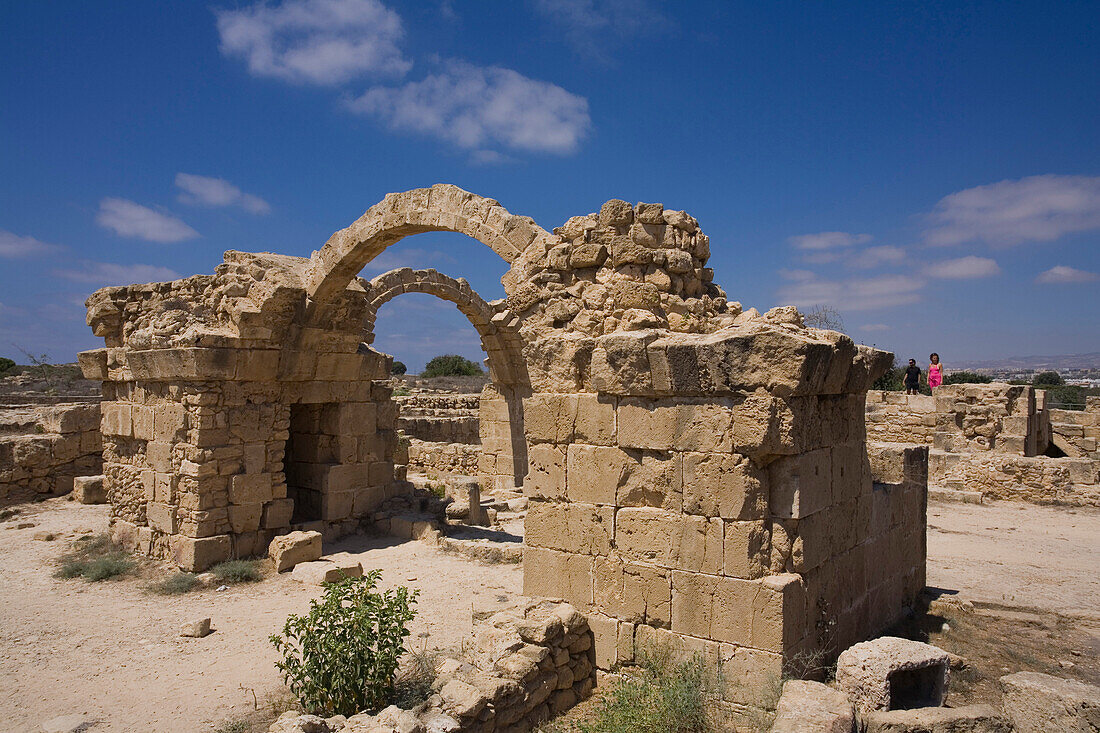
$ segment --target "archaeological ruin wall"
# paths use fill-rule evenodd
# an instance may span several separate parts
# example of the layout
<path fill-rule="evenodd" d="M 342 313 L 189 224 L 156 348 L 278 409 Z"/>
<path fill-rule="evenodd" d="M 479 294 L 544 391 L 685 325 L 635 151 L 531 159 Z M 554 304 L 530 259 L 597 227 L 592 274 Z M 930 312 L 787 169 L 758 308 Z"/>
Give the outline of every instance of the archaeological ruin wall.
<path fill-rule="evenodd" d="M 1100 433 L 1100 405 L 1084 411 L 1043 409 L 1040 394 L 1032 386 L 993 383 L 946 385 L 936 389 L 935 396 L 907 395 L 901 392 L 869 390 L 866 403 L 867 437 L 872 442 L 929 445 L 929 481 L 942 497 L 978 501 L 983 497 L 1044 503 L 1100 505 L 1100 456 L 1095 454 L 1096 440 Z M 1055 458 L 1044 455 L 1052 444 L 1066 457 Z"/>
<path fill-rule="evenodd" d="M 502 279 L 507 298 L 489 305 L 499 351 L 486 341 L 496 399 L 481 399 L 481 418 L 516 446 L 503 462 L 530 498 L 525 535 L 524 580 L 526 593 L 567 600 L 588 616 L 602 666 L 633 655 L 635 646 L 663 637 L 726 661 L 743 677 L 809 658 L 825 658 L 899 619 L 923 585 L 923 452 L 900 453 L 876 476 L 865 445 L 866 389 L 890 366 L 891 354 L 856 345 L 843 334 L 806 328 L 795 308 L 744 311 L 713 283 L 709 240 L 688 213 L 612 199 L 596 213 L 573 218 L 551 233 L 492 201 L 444 184 L 388 196 L 307 259 L 230 251 L 213 275 L 98 291 L 88 301 L 88 322 L 107 345 L 80 356 L 86 374 L 104 381 L 103 425 L 105 485 L 112 505 L 112 532 L 135 547 L 195 571 L 232 556 L 262 554 L 271 538 L 295 528 L 325 527 L 330 536 L 366 524 L 381 501 L 411 490 L 394 468 L 396 408 L 386 381 L 392 360 L 366 343 L 380 285 L 356 277 L 366 263 L 406 235 L 439 230 L 462 232 L 488 245 L 511 266 Z"/>
<path fill-rule="evenodd" d="M 0 506 L 45 496 L 56 496 L 72 492 L 75 477 L 100 474 L 101 468 L 100 409 L 97 403 L 64 403 L 47 406 L 0 407 Z"/>

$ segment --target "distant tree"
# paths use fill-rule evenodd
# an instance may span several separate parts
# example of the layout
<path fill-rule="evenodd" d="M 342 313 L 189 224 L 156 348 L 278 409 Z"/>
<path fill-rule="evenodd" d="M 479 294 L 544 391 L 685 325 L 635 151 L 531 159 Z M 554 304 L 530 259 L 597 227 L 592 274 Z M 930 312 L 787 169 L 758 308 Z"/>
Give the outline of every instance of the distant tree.
<path fill-rule="evenodd" d="M 1058 372 L 1054 371 L 1044 371 L 1035 375 L 1032 381 L 1032 385 L 1039 387 L 1061 386 L 1065 384 L 1064 380 Z"/>
<path fill-rule="evenodd" d="M 16 365 L 15 361 L 11 359 L 3 357 L 0 357 L 0 376 L 2 376 Z"/>
<path fill-rule="evenodd" d="M 403 362 L 394 360 L 391 370 L 391 375 L 403 375 L 407 373 L 407 366 Z"/>
<path fill-rule="evenodd" d="M 840 331 L 844 331 L 844 325 L 842 317 L 836 309 L 828 305 L 822 304 L 810 307 L 803 314 L 804 322 L 806 326 L 820 329 Z"/>
<path fill-rule="evenodd" d="M 992 377 L 969 371 L 959 371 L 950 373 L 945 377 L 943 382 L 945 385 L 956 384 L 981 384 L 993 382 Z"/>
<path fill-rule="evenodd" d="M 483 373 L 480 367 L 468 359 L 459 355 L 450 354 L 437 356 L 429 361 L 420 376 L 425 377 L 454 376 L 477 376 Z"/>

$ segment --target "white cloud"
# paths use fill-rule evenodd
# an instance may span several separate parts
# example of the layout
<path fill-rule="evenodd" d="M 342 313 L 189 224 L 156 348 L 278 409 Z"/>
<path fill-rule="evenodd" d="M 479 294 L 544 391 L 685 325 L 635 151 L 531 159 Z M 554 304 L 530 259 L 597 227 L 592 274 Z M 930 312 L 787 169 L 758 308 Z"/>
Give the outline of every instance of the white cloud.
<path fill-rule="evenodd" d="M 889 325 L 878 323 L 872 323 L 860 326 L 860 331 L 873 332 L 884 332 L 892 329 Z"/>
<path fill-rule="evenodd" d="M 167 267 L 141 264 L 123 265 L 112 263 L 86 262 L 78 269 L 61 269 L 53 271 L 56 276 L 74 281 L 94 284 L 98 287 L 153 282 L 171 281 L 181 278 L 179 274 Z"/>
<path fill-rule="evenodd" d="M 652 2 L 645 0 L 534 0 L 535 10 L 563 30 L 565 38 L 576 51 L 584 53 L 586 59 L 607 60 L 605 55 L 609 42 L 652 33 L 658 28 L 667 27 L 668 21 Z"/>
<path fill-rule="evenodd" d="M 780 288 L 778 295 L 779 302 L 804 307 L 826 304 L 843 311 L 871 310 L 914 303 L 921 299 L 921 291 L 926 283 L 923 278 L 909 275 L 884 275 L 878 277 L 832 280 L 813 278 L 800 280 Z"/>
<path fill-rule="evenodd" d="M 901 247 L 885 245 L 883 246 L 869 247 L 859 252 L 853 253 L 848 260 L 849 264 L 853 267 L 861 269 L 870 269 L 886 264 L 897 264 L 903 262 L 906 257 L 906 251 Z"/>
<path fill-rule="evenodd" d="M 519 150 L 564 154 L 574 152 L 591 126 L 587 100 L 552 83 L 531 79 L 513 70 L 499 67 L 481 67 L 460 61 L 449 61 L 438 74 L 394 88 L 377 87 L 348 102 L 349 108 L 358 113 L 377 118 L 391 128 L 433 136 L 450 142 L 464 149 L 479 151 L 498 146 Z"/>
<path fill-rule="evenodd" d="M 57 251 L 61 247 L 43 242 L 33 237 L 17 235 L 8 231 L 0 230 L 0 258 L 18 258 L 45 255 Z"/>
<path fill-rule="evenodd" d="M 945 260 L 929 264 L 924 270 L 927 275 L 934 278 L 947 279 L 969 279 L 989 277 L 1000 274 L 1001 270 L 997 263 L 992 259 L 974 256 L 967 256 L 959 258 Z"/>
<path fill-rule="evenodd" d="M 1051 268 L 1039 274 L 1036 279 L 1036 282 L 1042 284 L 1070 284 L 1092 282 L 1100 280 L 1100 275 L 1092 272 L 1082 270 L 1067 266 L 1059 265 Z"/>
<path fill-rule="evenodd" d="M 963 190 L 943 198 L 929 216 L 932 224 L 924 236 L 930 245 L 953 245 L 971 241 L 983 241 L 993 245 L 1011 245 L 1029 241 L 1052 241 L 1066 234 L 1100 228 L 1100 177 L 1049 175 L 1040 175 L 1014 180 L 1007 180 Z"/>
<path fill-rule="evenodd" d="M 271 206 L 260 197 L 242 192 L 238 187 L 223 179 L 183 173 L 177 173 L 174 184 L 182 190 L 178 197 L 181 202 L 193 205 L 201 205 L 218 207 L 237 206 L 255 214 L 266 214 L 271 212 Z"/>
<path fill-rule="evenodd" d="M 125 237 L 138 238 L 158 242 L 177 242 L 201 236 L 195 230 L 179 219 L 162 213 L 128 200 L 116 198 L 105 198 L 101 201 L 96 220 L 99 225 Z"/>
<path fill-rule="evenodd" d="M 277 5 L 262 2 L 237 10 L 215 10 L 223 55 L 245 58 L 252 75 L 278 78 L 285 81 L 323 85 L 335 85 L 363 76 L 401 77 L 411 68 L 411 62 L 405 59 L 398 45 L 404 34 L 400 16 L 378 0 L 287 0 Z"/>
<path fill-rule="evenodd" d="M 797 282 L 804 282 L 816 279 L 816 274 L 812 271 L 801 269 L 781 269 L 779 272 L 780 276 L 785 279 Z"/>
<path fill-rule="evenodd" d="M 873 238 L 867 234 L 855 234 L 844 232 L 834 231 L 792 236 L 788 238 L 788 243 L 797 249 L 813 251 L 841 249 L 868 242 Z"/>

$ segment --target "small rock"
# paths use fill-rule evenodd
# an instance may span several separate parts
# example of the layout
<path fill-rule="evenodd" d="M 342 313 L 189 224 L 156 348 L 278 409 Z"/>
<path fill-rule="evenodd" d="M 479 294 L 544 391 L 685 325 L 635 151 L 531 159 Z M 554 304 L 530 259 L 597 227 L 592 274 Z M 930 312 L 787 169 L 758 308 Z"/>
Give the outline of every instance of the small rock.
<path fill-rule="evenodd" d="M 15 529 L 19 530 L 32 528 L 37 525 L 32 522 L 20 522 L 15 525 Z"/>
<path fill-rule="evenodd" d="M 211 633 L 211 618 L 206 618 L 193 620 L 182 625 L 180 631 L 180 636 L 195 638 L 203 638 Z"/>
<path fill-rule="evenodd" d="M 215 574 L 211 572 L 204 572 L 196 575 L 196 578 L 202 586 L 207 587 L 214 585 L 216 578 Z"/>
<path fill-rule="evenodd" d="M 1065 669 L 1069 669 L 1077 666 L 1072 662 L 1068 660 L 1059 660 L 1058 665 Z"/>
<path fill-rule="evenodd" d="M 216 591 L 221 592 L 219 591 L 224 591 L 228 590 L 228 585 L 221 585 L 216 588 Z"/>
<path fill-rule="evenodd" d="M 40 541 L 52 541 L 56 539 L 56 536 L 53 532 L 42 531 L 36 532 L 33 536 L 33 540 Z"/>
<path fill-rule="evenodd" d="M 42 726 L 43 733 L 79 733 L 85 729 L 91 722 L 82 715 L 76 714 L 70 714 L 56 717 L 44 722 Z"/>
<path fill-rule="evenodd" d="M 298 563 L 291 572 L 291 578 L 305 584 L 318 585 L 337 582 L 346 578 L 355 578 L 362 577 L 363 573 L 361 562 L 339 558 L 335 563 L 326 559 L 314 561 Z"/>

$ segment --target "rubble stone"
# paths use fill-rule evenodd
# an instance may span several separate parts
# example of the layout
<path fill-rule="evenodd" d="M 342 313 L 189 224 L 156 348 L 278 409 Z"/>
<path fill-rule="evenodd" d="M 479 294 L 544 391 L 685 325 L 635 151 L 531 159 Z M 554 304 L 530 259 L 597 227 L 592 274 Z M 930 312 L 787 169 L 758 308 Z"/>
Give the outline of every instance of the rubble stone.
<path fill-rule="evenodd" d="M 782 693 L 777 705 L 776 715 L 771 729 L 772 733 L 852 733 L 856 724 L 853 705 L 846 695 L 821 683 L 811 681 L 791 680 L 784 683 Z"/>
<path fill-rule="evenodd" d="M 1043 731 L 1063 731 L 1075 733 L 1093 733 L 1100 730 L 1100 687 L 1074 680 L 1064 679 L 1036 672 L 1019 672 L 1000 678 L 1003 691 L 1003 706 L 1017 733 L 1039 733 Z"/>
<path fill-rule="evenodd" d="M 857 644 L 844 651 L 837 660 L 836 681 L 838 688 L 846 694 L 861 712 L 942 706 L 947 693 L 950 660 L 947 652 L 927 644 L 894 637 L 882 637 L 874 640 Z"/>

